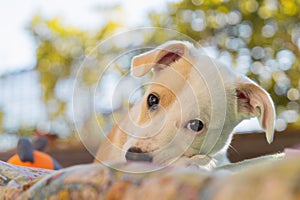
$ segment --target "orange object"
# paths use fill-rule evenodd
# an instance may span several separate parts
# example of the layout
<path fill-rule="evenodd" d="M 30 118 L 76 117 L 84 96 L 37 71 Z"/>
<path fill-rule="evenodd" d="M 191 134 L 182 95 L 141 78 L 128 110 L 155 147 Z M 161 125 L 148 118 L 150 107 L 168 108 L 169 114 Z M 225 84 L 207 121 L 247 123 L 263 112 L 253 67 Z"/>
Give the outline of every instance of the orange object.
<path fill-rule="evenodd" d="M 7 162 L 11 164 L 28 167 L 39 168 L 49 169 L 53 170 L 54 168 L 54 164 L 53 160 L 48 154 L 35 150 L 33 152 L 34 158 L 34 162 L 22 162 L 17 154 L 16 154 L 10 158 Z"/>

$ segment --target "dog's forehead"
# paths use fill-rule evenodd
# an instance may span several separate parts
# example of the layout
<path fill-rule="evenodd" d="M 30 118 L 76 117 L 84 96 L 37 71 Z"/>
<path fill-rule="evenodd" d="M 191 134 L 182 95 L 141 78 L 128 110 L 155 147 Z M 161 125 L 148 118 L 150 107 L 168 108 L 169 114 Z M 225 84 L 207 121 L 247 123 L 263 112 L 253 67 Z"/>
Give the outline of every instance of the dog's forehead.
<path fill-rule="evenodd" d="M 190 57 L 185 59 L 181 59 L 175 63 L 171 66 L 163 70 L 158 72 L 155 76 L 153 83 L 149 88 L 149 92 L 155 92 L 159 95 L 166 99 L 168 99 L 161 103 L 163 107 L 167 108 L 171 105 L 176 101 L 179 103 L 181 108 L 186 112 L 183 113 L 189 113 L 190 116 L 198 117 L 202 113 L 207 113 L 209 109 L 210 100 L 210 96 L 209 92 L 205 78 L 205 74 L 200 73 L 199 68 L 194 66 L 194 63 Z"/>
<path fill-rule="evenodd" d="M 190 61 L 193 65 L 193 69 L 198 73 L 194 73 L 192 74 L 197 74 L 201 76 L 206 80 L 211 79 L 223 79 L 220 81 L 227 82 L 225 83 L 230 82 L 230 83 L 235 82 L 237 75 L 231 67 L 227 66 L 219 61 L 208 56 L 207 55 L 197 54 L 197 56 L 196 57 L 194 53 L 194 56 L 191 57 Z"/>
<path fill-rule="evenodd" d="M 163 70 L 159 71 L 155 74 L 153 83 L 155 83 L 154 86 L 152 87 L 158 87 L 156 85 L 160 85 L 166 89 L 172 90 L 171 91 L 176 94 L 179 94 L 181 90 L 185 87 L 185 91 L 188 87 L 193 89 L 193 93 L 196 94 L 202 95 L 207 93 L 207 80 L 215 79 L 217 75 L 213 73 L 215 73 L 219 66 L 212 60 L 206 56 L 200 56 L 199 58 L 191 57 L 184 57 L 174 63 L 169 67 Z"/>
<path fill-rule="evenodd" d="M 186 115 L 185 118 L 199 118 L 205 121 L 206 122 L 208 122 L 210 117 L 211 99 L 211 94 L 208 87 L 207 82 L 203 74 L 199 73 L 195 67 L 191 68 L 191 73 L 186 81 L 185 85 L 178 95 L 178 98 L 181 104 L 182 109 L 186 111 L 184 115 Z"/>

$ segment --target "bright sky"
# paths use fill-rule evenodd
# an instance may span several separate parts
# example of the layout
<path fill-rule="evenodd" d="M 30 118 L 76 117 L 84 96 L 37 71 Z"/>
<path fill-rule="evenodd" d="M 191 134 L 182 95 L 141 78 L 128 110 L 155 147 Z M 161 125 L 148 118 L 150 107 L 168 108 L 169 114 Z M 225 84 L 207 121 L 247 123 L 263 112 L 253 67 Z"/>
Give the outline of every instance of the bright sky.
<path fill-rule="evenodd" d="M 35 50 L 36 46 L 28 32 L 25 28 L 30 22 L 32 16 L 38 13 L 47 18 L 51 18 L 55 16 L 59 16 L 63 18 L 66 24 L 70 24 L 83 29 L 93 29 L 101 26 L 105 18 L 117 17 L 111 13 L 103 11 L 103 8 L 119 4 L 124 11 L 124 15 L 119 18 L 132 27 L 145 25 L 144 21 L 148 10 L 163 11 L 165 3 L 172 0 L 167 0 L 163 1 L 159 0 L 53 0 L 49 1 L 43 0 L 28 0 L 24 1 L 18 0 L 10 0 L 0 2 L 0 25 L 1 29 L 0 34 L 0 75 L 7 72 L 27 68 L 32 68 L 35 63 Z"/>

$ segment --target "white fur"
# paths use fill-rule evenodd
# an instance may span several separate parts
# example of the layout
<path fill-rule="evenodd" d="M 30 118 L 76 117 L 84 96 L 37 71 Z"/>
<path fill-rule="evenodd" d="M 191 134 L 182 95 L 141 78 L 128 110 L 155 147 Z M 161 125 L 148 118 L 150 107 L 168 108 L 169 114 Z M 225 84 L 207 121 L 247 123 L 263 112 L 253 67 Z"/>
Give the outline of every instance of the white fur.
<path fill-rule="evenodd" d="M 245 119 L 255 116 L 259 117 L 261 125 L 265 129 L 268 142 L 272 142 L 273 138 L 275 113 L 273 102 L 268 93 L 252 81 L 207 56 L 203 55 L 188 42 L 170 41 L 153 50 L 137 56 L 132 60 L 132 75 L 142 76 L 154 69 L 153 84 L 149 86 L 144 96 L 131 110 L 114 131 L 109 134 L 113 135 L 127 133 L 127 138 L 121 141 L 121 147 L 117 148 L 113 145 L 117 139 L 113 139 L 99 148 L 97 158 L 102 161 L 125 161 L 125 154 L 130 147 L 136 147 L 147 153 L 151 154 L 154 163 L 190 166 L 194 166 L 211 169 L 224 164 L 226 160 L 226 152 L 230 144 L 235 126 Z M 150 92 L 154 92 L 161 86 L 176 94 L 176 99 L 165 109 L 162 105 L 155 111 L 150 111 L 142 106 Z M 200 119 L 205 125 L 205 129 L 198 133 L 192 132 L 186 128 L 186 124 L 193 119 Z M 143 117 L 143 113 L 147 113 L 151 119 L 144 123 L 139 123 Z M 164 94 L 158 94 L 166 98 L 170 98 Z M 189 69 L 187 75 L 185 69 Z"/>

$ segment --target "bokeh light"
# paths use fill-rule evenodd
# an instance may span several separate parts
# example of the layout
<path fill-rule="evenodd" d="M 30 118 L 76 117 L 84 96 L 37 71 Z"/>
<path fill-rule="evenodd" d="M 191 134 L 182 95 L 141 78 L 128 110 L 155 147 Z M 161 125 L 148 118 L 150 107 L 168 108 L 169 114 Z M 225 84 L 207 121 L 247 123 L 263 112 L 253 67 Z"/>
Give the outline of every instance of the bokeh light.
<path fill-rule="evenodd" d="M 198 42 L 208 54 L 241 73 L 250 77 L 269 92 L 275 103 L 277 116 L 276 123 L 276 130 L 283 131 L 291 125 L 299 123 L 300 85 L 300 24 L 299 20 L 300 10 L 300 1 L 256 0 L 181 0 L 176 1 L 168 1 L 168 10 L 155 10 L 145 13 L 144 25 L 173 29 L 186 35 Z M 74 83 L 74 78 L 86 55 L 90 56 L 85 60 L 81 79 L 84 83 L 78 92 L 77 96 L 86 96 L 81 99 L 80 118 L 83 128 L 85 122 L 90 120 L 92 99 L 94 90 L 99 101 L 95 103 L 98 116 L 103 123 L 110 123 L 109 118 L 110 113 L 122 107 L 125 99 L 131 98 L 129 103 L 135 102 L 141 95 L 142 89 L 130 94 L 125 87 L 119 92 L 119 96 L 111 92 L 119 77 L 125 77 L 122 83 L 130 88 L 135 88 L 143 82 L 133 79 L 128 76 L 131 59 L 137 52 L 116 58 L 120 50 L 142 46 L 146 43 L 156 46 L 172 36 L 161 32 L 147 31 L 124 38 L 119 37 L 114 42 L 96 47 L 98 43 L 119 32 L 129 30 L 133 28 L 124 23 L 122 7 L 112 7 L 107 13 L 113 13 L 114 17 L 105 19 L 101 26 L 91 30 L 81 29 L 65 23 L 63 19 L 56 17 L 46 19 L 39 15 L 34 15 L 27 28 L 37 44 L 35 72 L 39 75 L 33 79 L 39 84 L 41 92 L 34 96 L 41 101 L 35 104 L 44 104 L 43 115 L 40 119 L 46 122 L 35 123 L 31 120 L 11 120 L 12 113 L 17 113 L 21 110 L 29 113 L 32 109 L 31 105 L 25 108 L 7 106 L 0 100 L 0 116 L 3 128 L 13 130 L 24 127 L 36 127 L 50 131 L 56 127 L 55 131 L 65 137 L 73 132 L 71 106 L 72 99 L 70 89 Z M 100 81 L 98 75 L 104 71 L 105 64 L 114 59 L 113 68 Z M 112 106 L 108 103 L 111 96 L 117 99 Z M 5 87 L 0 85 L 1 91 L 9 91 Z M 38 115 L 32 110 L 32 119 Z"/>

